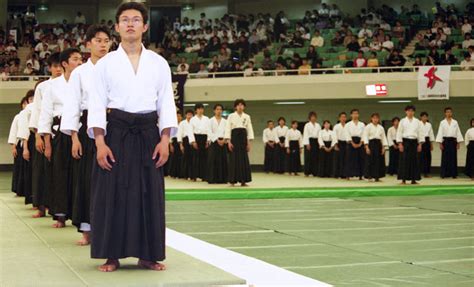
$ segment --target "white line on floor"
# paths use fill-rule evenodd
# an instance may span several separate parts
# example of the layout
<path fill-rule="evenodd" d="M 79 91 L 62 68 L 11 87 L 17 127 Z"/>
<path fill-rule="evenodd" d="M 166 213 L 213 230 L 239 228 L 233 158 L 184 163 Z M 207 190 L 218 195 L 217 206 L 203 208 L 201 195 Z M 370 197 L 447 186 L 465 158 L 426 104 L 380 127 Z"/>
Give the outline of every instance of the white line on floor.
<path fill-rule="evenodd" d="M 460 237 L 446 238 L 426 239 L 409 240 L 389 241 L 377 241 L 358 243 L 352 243 L 346 244 L 344 245 L 351 246 L 372 245 L 377 244 L 386 244 L 401 243 L 422 242 L 443 241 L 458 240 L 469 239 L 473 239 L 474 237 L 474 236 L 469 236 L 467 237 Z"/>
<path fill-rule="evenodd" d="M 274 233 L 274 230 L 244 230 L 240 231 L 225 231 L 197 232 L 186 232 L 186 234 L 191 235 L 218 235 L 237 234 L 251 234 L 270 233 Z"/>
<path fill-rule="evenodd" d="M 247 284 L 261 286 L 265 285 L 282 286 L 316 286 L 326 287 L 332 285 L 306 277 L 262 261 L 203 241 L 167 228 L 167 245 L 172 248 L 196 258 L 207 263 L 217 267 L 238 277 L 246 280 Z"/>
<path fill-rule="evenodd" d="M 453 259 L 443 260 L 425 261 L 421 261 L 413 262 L 414 264 L 418 264 L 422 265 L 427 264 L 435 264 L 450 263 L 463 262 L 467 262 L 474 261 L 474 258 L 466 258 L 462 259 Z"/>
<path fill-rule="evenodd" d="M 422 249 L 419 249 L 419 251 L 436 251 L 447 250 L 451 250 L 468 249 L 473 249 L 474 247 L 474 246 L 462 246 L 460 247 L 455 247 L 439 248 Z"/>
<path fill-rule="evenodd" d="M 310 244 L 292 244 L 272 245 L 268 245 L 248 246 L 233 246 L 225 247 L 226 249 L 239 250 L 259 249 L 263 249 L 282 248 L 301 247 L 314 246 L 322 246 L 327 244 L 317 243 L 312 243 Z"/>
<path fill-rule="evenodd" d="M 379 261 L 381 262 L 376 262 L 358 263 L 340 264 L 330 265 L 326 265 L 306 266 L 290 266 L 284 267 L 282 268 L 289 269 L 316 269 L 327 268 L 344 267 L 365 266 L 376 265 L 380 265 L 393 264 L 402 263 L 399 261 Z"/>

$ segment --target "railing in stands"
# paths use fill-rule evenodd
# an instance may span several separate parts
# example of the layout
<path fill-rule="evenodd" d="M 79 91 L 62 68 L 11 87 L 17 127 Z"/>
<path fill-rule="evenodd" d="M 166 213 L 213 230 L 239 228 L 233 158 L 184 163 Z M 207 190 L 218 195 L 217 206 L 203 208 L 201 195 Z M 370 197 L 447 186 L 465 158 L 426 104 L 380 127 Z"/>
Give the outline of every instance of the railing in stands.
<path fill-rule="evenodd" d="M 188 73 L 188 79 L 194 79 L 234 77 L 247 77 L 270 76 L 303 76 L 327 74 L 345 74 L 368 73 L 406 72 L 417 72 L 420 66 L 398 66 L 396 67 L 374 67 L 352 68 L 326 68 L 306 70 L 307 74 L 299 74 L 299 70 L 266 70 L 254 71 L 250 73 L 244 71 L 224 72 L 210 72 L 206 74 L 202 73 Z M 35 75 L 33 76 L 20 75 L 16 76 L 9 76 L 4 79 L 0 79 L 0 82 L 5 81 L 36 81 L 42 79 L 48 79 L 49 76 L 40 75 L 42 76 Z M 459 65 L 451 65 L 451 71 L 474 71 L 474 67 L 463 67 Z"/>

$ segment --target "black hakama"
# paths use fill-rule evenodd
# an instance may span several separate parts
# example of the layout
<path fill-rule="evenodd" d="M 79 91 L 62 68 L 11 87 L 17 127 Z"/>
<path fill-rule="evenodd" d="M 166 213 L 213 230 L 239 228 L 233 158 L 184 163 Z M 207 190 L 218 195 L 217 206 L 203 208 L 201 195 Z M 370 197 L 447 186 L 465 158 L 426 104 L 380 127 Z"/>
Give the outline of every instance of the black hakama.
<path fill-rule="evenodd" d="M 17 182 L 18 180 L 17 189 L 17 193 L 25 198 L 25 205 L 30 204 L 31 202 L 31 170 L 29 167 L 29 162 L 24 159 L 23 156 L 24 147 L 22 146 L 20 151 L 17 152 L 21 151 L 22 152 L 17 155 L 20 157 L 19 162 L 19 172 Z M 22 144 L 20 141 L 20 145 L 23 145 Z"/>
<path fill-rule="evenodd" d="M 236 128 L 231 130 L 231 138 L 230 140 L 233 146 L 233 151 L 229 153 L 229 182 L 232 184 L 239 183 L 237 182 L 244 183 L 251 182 L 252 178 L 251 175 L 251 171 L 247 148 L 248 141 L 247 136 L 247 130 L 244 128 Z"/>
<path fill-rule="evenodd" d="M 306 147 L 304 149 L 304 174 L 306 175 L 310 175 L 317 176 L 318 174 L 318 170 L 320 166 L 319 161 L 319 146 L 317 138 L 309 138 L 309 146 L 312 148 L 308 151 Z"/>
<path fill-rule="evenodd" d="M 195 143 L 196 143 L 198 147 L 196 150 L 193 146 L 193 153 L 192 170 L 191 179 L 195 179 L 199 178 L 205 181 L 206 177 L 208 160 L 208 151 L 206 147 L 207 141 L 207 135 L 199 134 L 194 134 L 195 139 Z"/>
<path fill-rule="evenodd" d="M 441 160 L 441 167 L 440 174 L 441 178 L 452 177 L 454 178 L 458 176 L 457 168 L 457 142 L 456 138 L 452 137 L 443 137 L 443 148 Z"/>
<path fill-rule="evenodd" d="M 73 183 L 73 197 L 72 220 L 72 224 L 77 227 L 79 232 L 80 232 L 81 223 L 86 223 L 90 224 L 90 204 L 91 184 L 92 166 L 95 159 L 95 141 L 89 137 L 87 133 L 87 110 L 84 110 L 80 119 L 82 125 L 78 132 L 78 137 L 82 147 L 82 155 L 80 159 L 72 159 Z"/>
<path fill-rule="evenodd" d="M 165 259 L 165 201 L 163 168 L 155 168 L 158 159 L 153 160 L 152 156 L 156 145 L 160 142 L 160 134 L 157 125 L 158 117 L 156 112 L 141 114 L 112 109 L 108 111 L 107 133 L 105 140 L 114 155 L 116 162 L 112 164 L 111 171 L 103 170 L 95 160 L 92 167 L 91 205 L 91 258 L 117 259 L 129 257 L 135 257 L 149 261 L 161 261 Z"/>
<path fill-rule="evenodd" d="M 264 164 L 264 172 L 269 173 L 269 172 L 273 172 L 275 169 L 275 164 L 274 166 L 275 160 L 275 153 L 276 145 L 277 145 L 274 141 L 270 141 L 265 144 Z M 273 143 L 273 147 L 269 145 L 271 144 L 269 143 Z"/>
<path fill-rule="evenodd" d="M 19 185 L 20 175 L 22 167 L 23 155 L 22 156 L 23 150 L 23 149 L 21 145 L 21 141 L 17 141 L 19 142 L 15 145 L 15 147 L 17 154 L 17 155 L 14 159 L 13 169 L 12 180 L 12 185 L 11 190 L 19 196 L 23 196 L 24 194 L 19 189 Z"/>
<path fill-rule="evenodd" d="M 301 172 L 301 164 L 300 147 L 299 142 L 300 141 L 297 140 L 293 141 L 289 141 L 289 148 L 290 152 L 288 158 L 288 172 L 290 173 L 294 173 Z"/>
<path fill-rule="evenodd" d="M 399 149 L 394 147 L 392 143 L 389 148 L 389 164 L 387 169 L 387 173 L 390 175 L 394 175 L 398 173 L 398 171 L 400 155 Z M 398 145 L 394 140 L 394 145 L 395 143 L 398 147 Z"/>
<path fill-rule="evenodd" d="M 183 157 L 182 158 L 181 165 L 180 178 L 188 179 L 191 178 L 193 165 L 193 148 L 189 142 L 189 138 L 187 137 L 183 137 L 182 142 L 184 149 Z"/>
<path fill-rule="evenodd" d="M 319 176 L 322 177 L 334 177 L 335 173 L 335 164 L 336 162 L 334 149 L 329 152 L 327 152 L 322 148 L 320 148 L 319 151 L 320 154 L 319 159 Z M 326 148 L 330 148 L 332 143 L 331 141 L 324 141 L 324 144 Z"/>
<path fill-rule="evenodd" d="M 339 140 L 338 143 L 338 149 L 339 149 L 335 154 L 336 158 L 335 177 L 338 178 L 345 178 L 345 164 L 347 148 L 347 142 L 345 141 Z"/>
<path fill-rule="evenodd" d="M 400 152 L 400 156 L 398 174 L 397 179 L 407 181 L 405 180 L 416 181 L 421 179 L 420 172 L 420 166 L 419 153 L 417 152 L 418 140 L 416 139 L 411 139 L 403 138 L 403 143 L 404 151 Z"/>
<path fill-rule="evenodd" d="M 474 142 L 472 139 L 467 146 L 466 162 L 465 167 L 465 174 L 469 177 L 474 178 Z"/>
<path fill-rule="evenodd" d="M 287 164 L 287 156 L 286 149 L 284 146 L 285 141 L 285 137 L 279 137 L 279 143 L 276 143 L 275 152 L 274 168 L 274 172 L 277 173 L 281 174 L 285 172 Z M 283 144 L 283 147 L 280 145 Z"/>
<path fill-rule="evenodd" d="M 49 196 L 49 192 L 51 184 L 51 164 L 42 153 L 40 153 L 34 148 L 31 152 L 30 150 L 32 165 L 32 194 L 33 206 L 38 207 L 42 207 L 49 206 L 48 202 Z M 34 141 L 36 145 L 36 137 Z"/>
<path fill-rule="evenodd" d="M 431 173 L 431 163 L 432 159 L 431 150 L 431 145 L 430 138 L 426 136 L 425 141 L 422 145 L 422 150 L 420 154 L 421 173 L 426 175 Z"/>
<path fill-rule="evenodd" d="M 385 163 L 385 155 L 380 154 L 384 148 L 380 139 L 370 139 L 368 145 L 370 151 L 370 155 L 367 155 L 366 159 L 365 168 L 365 177 L 369 179 L 373 179 L 377 180 L 381 178 L 385 177 L 386 166 Z"/>
<path fill-rule="evenodd" d="M 220 146 L 216 140 L 209 148 L 208 161 L 208 168 L 207 179 L 208 183 L 212 184 L 223 183 L 228 183 L 228 164 L 227 149 L 228 151 L 227 145 Z M 219 139 L 223 141 L 223 138 Z"/>
<path fill-rule="evenodd" d="M 347 148 L 345 166 L 345 177 L 349 178 L 352 177 L 362 177 L 364 172 L 364 164 L 365 152 L 363 146 L 361 146 L 358 148 L 354 148 L 351 143 L 347 143 Z M 361 143 L 361 137 L 352 137 L 352 143 L 357 144 Z"/>
<path fill-rule="evenodd" d="M 71 137 L 59 131 L 60 129 L 60 118 L 55 117 L 53 125 L 59 125 L 57 132 L 52 128 L 55 134 L 54 138 L 52 140 L 52 157 L 51 161 L 52 169 L 52 173 L 51 188 L 49 206 L 49 213 L 53 216 L 57 214 L 63 214 L 66 219 L 70 219 L 72 215 L 73 197 L 72 155 L 71 153 L 72 145 Z"/>
<path fill-rule="evenodd" d="M 31 131 L 27 142 L 30 155 L 30 157 L 29 161 L 24 160 L 22 168 L 22 179 L 24 191 L 25 201 L 25 205 L 31 204 L 33 202 L 32 191 L 32 163 L 31 156 L 33 152 L 35 149 L 35 134 Z"/>
<path fill-rule="evenodd" d="M 180 145 L 176 138 L 172 138 L 171 144 L 173 148 L 173 153 L 170 153 L 168 171 L 169 176 L 173 178 L 177 178 L 181 177 L 181 168 L 183 156 L 183 154 L 180 148 Z"/>

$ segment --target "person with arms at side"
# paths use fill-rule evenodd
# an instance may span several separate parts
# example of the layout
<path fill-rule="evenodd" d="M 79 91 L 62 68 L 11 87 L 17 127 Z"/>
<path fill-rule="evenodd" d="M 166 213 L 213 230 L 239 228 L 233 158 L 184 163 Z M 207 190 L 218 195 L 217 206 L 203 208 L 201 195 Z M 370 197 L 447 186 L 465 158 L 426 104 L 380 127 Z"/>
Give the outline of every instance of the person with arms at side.
<path fill-rule="evenodd" d="M 365 124 L 359 121 L 359 109 L 352 109 L 350 115 L 351 113 L 351 121 L 346 124 L 344 128 L 347 137 L 348 147 L 346 155 L 345 176 L 348 180 L 352 177 L 358 177 L 361 181 L 363 176 L 364 170 L 364 164 L 365 154 L 362 141 L 361 141 L 364 128 L 365 128 Z"/>
<path fill-rule="evenodd" d="M 207 180 L 209 184 L 218 183 L 228 183 L 228 176 L 227 147 L 225 143 L 224 138 L 225 130 L 227 121 L 222 117 L 223 109 L 223 105 L 217 103 L 214 107 L 214 116 L 210 120 L 210 140 L 211 144 L 209 148 L 208 163 L 208 169 Z"/>
<path fill-rule="evenodd" d="M 318 137 L 321 130 L 321 127 L 319 123 L 317 123 L 317 116 L 316 112 L 312 111 L 308 115 L 308 122 L 305 124 L 303 132 L 304 158 L 304 172 L 305 176 L 311 175 L 316 176 L 318 175 L 319 163 L 319 150 Z"/>
<path fill-rule="evenodd" d="M 398 127 L 399 125 L 400 119 L 399 117 L 395 117 L 391 119 L 392 125 L 388 130 L 387 133 L 387 141 L 389 145 L 389 164 L 387 168 L 387 174 L 392 175 L 398 174 L 398 170 L 400 154 L 398 147 L 399 146 L 396 139 Z"/>
<path fill-rule="evenodd" d="M 278 144 L 278 138 L 274 127 L 274 123 L 272 120 L 268 120 L 267 123 L 267 128 L 264 129 L 262 138 L 263 140 L 265 150 L 264 157 L 264 172 L 269 173 L 274 171 L 274 166 L 275 154 L 276 144 Z"/>
<path fill-rule="evenodd" d="M 323 123 L 323 129 L 319 133 L 318 138 L 319 150 L 320 154 L 319 161 L 319 177 L 335 177 L 335 168 L 336 160 L 334 156 L 335 155 L 334 151 L 337 145 L 337 136 L 335 132 L 331 129 L 331 125 L 330 121 L 326 120 Z"/>
<path fill-rule="evenodd" d="M 288 127 L 286 125 L 286 121 L 284 117 L 280 117 L 278 120 L 278 125 L 275 129 L 278 139 L 275 150 L 275 173 L 279 174 L 283 174 L 285 172 L 287 163 L 287 155 L 285 147 L 286 136 L 288 131 Z"/>
<path fill-rule="evenodd" d="M 369 181 L 373 179 L 376 183 L 381 180 L 379 179 L 385 177 L 386 168 L 385 163 L 385 150 L 388 146 L 387 137 L 386 139 L 385 131 L 383 127 L 380 123 L 380 115 L 377 113 L 373 113 L 371 116 L 371 122 L 365 127 L 362 140 L 364 144 L 367 157 L 365 164 L 365 176 Z"/>
<path fill-rule="evenodd" d="M 348 147 L 347 144 L 347 137 L 345 129 L 344 130 L 346 123 L 347 119 L 347 115 L 344 111 L 338 114 L 338 123 L 334 126 L 333 130 L 336 134 L 337 142 L 335 149 L 336 152 L 335 175 L 336 178 L 345 178 L 345 168 L 346 152 Z"/>
<path fill-rule="evenodd" d="M 194 117 L 190 120 L 190 124 L 192 128 L 192 132 L 188 134 L 189 141 L 193 148 L 193 161 L 191 179 L 195 181 L 200 178 L 203 182 L 207 177 L 206 170 L 207 172 L 208 157 L 208 151 L 210 139 L 210 121 L 208 117 L 204 115 L 204 105 L 200 103 L 195 105 L 195 113 Z"/>
<path fill-rule="evenodd" d="M 455 178 L 458 176 L 457 165 L 457 151 L 460 147 L 460 143 L 463 142 L 463 137 L 460 130 L 458 122 L 453 118 L 453 111 L 451 107 L 446 107 L 444 110 L 445 118 L 440 123 L 438 131 L 436 138 L 436 142 L 440 143 L 440 148 L 442 152 L 441 163 L 441 169 L 440 174 L 441 178 L 445 178 L 450 177 Z"/>
<path fill-rule="evenodd" d="M 421 171 L 425 178 L 429 178 L 431 171 L 432 152 L 433 148 L 433 143 L 435 139 L 433 129 L 431 124 L 429 121 L 429 116 L 427 112 L 420 112 L 420 118 L 422 125 L 422 131 L 425 141 L 422 146 L 422 150 L 420 154 Z"/>
<path fill-rule="evenodd" d="M 301 169 L 301 157 L 300 155 L 302 151 L 303 147 L 302 140 L 302 136 L 301 132 L 297 129 L 298 125 L 297 121 L 293 120 L 291 124 L 291 128 L 288 130 L 285 141 L 285 146 L 287 150 L 288 158 L 288 173 L 297 176 Z"/>
<path fill-rule="evenodd" d="M 470 123 L 470 127 L 467 131 L 465 135 L 465 142 L 467 149 L 466 157 L 465 172 L 464 170 L 465 175 L 469 177 L 473 180 L 474 180 L 474 118 L 471 118 Z"/>

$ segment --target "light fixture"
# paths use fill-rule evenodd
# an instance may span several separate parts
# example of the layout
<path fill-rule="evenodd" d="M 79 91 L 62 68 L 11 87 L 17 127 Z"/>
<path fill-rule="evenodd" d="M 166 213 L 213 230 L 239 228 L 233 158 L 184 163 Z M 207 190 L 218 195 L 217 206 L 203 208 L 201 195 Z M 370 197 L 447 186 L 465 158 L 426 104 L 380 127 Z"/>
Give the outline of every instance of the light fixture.
<path fill-rule="evenodd" d="M 183 104 L 184 107 L 194 107 L 195 105 L 195 103 L 186 103 L 188 104 Z M 209 104 L 207 103 L 203 103 L 203 106 L 209 106 Z"/>
<path fill-rule="evenodd" d="M 411 103 L 411 100 L 379 100 L 378 103 Z"/>
<path fill-rule="evenodd" d="M 186 4 L 182 5 L 182 11 L 189 11 L 194 9 L 194 4 Z"/>
<path fill-rule="evenodd" d="M 303 101 L 287 101 L 289 102 L 284 101 L 282 102 L 274 102 L 275 105 L 303 105 L 306 103 Z"/>

